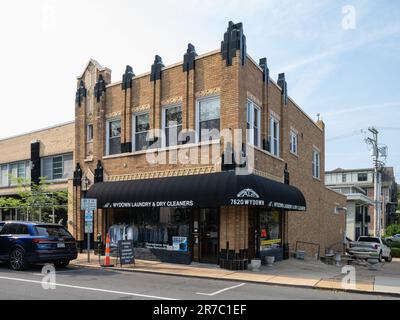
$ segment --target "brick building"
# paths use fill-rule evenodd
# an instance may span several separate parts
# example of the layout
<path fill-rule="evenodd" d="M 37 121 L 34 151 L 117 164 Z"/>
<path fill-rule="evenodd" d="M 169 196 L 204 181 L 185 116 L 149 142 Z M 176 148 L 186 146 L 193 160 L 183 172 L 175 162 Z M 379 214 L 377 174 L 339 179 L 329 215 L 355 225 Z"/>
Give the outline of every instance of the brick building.
<path fill-rule="evenodd" d="M 17 178 L 30 182 L 38 183 L 41 177 L 46 177 L 46 181 L 50 184 L 48 188 L 50 192 L 55 191 L 67 190 L 68 180 L 72 178 L 73 171 L 74 131 L 74 122 L 67 123 L 43 129 L 0 140 L 0 197 L 18 197 Z M 29 212 L 18 210 L 14 208 L 0 208 L 0 220 L 35 220 L 39 217 L 33 217 L 29 215 Z M 62 219 L 62 223 L 66 224 L 67 220 L 67 203 L 65 203 L 65 209 L 58 208 L 55 213 L 54 221 L 58 222 Z"/>
<path fill-rule="evenodd" d="M 156 56 L 150 72 L 136 76 L 129 65 L 120 82 L 111 82 L 111 70 L 102 67 L 92 59 L 78 78 L 75 111 L 75 159 L 76 167 L 70 189 L 69 227 L 78 240 L 85 242 L 84 225 L 80 202 L 81 197 L 96 198 L 99 205 L 94 217 L 94 235 L 101 233 L 103 244 L 105 234 L 110 233 L 112 249 L 121 238 L 132 239 L 135 243 L 137 257 L 184 263 L 195 261 L 217 263 L 226 268 L 245 268 L 249 259 L 270 254 L 286 259 L 298 244 L 310 254 L 324 253 L 326 248 L 341 248 L 345 229 L 345 217 L 340 208 L 345 206 L 345 197 L 324 187 L 325 134 L 323 121 L 314 122 L 289 96 L 284 74 L 280 74 L 277 83 L 270 78 L 266 58 L 257 63 L 246 53 L 246 41 L 241 24 L 230 23 L 218 50 L 197 56 L 194 46 L 189 44 L 182 62 L 165 67 L 160 56 Z"/>

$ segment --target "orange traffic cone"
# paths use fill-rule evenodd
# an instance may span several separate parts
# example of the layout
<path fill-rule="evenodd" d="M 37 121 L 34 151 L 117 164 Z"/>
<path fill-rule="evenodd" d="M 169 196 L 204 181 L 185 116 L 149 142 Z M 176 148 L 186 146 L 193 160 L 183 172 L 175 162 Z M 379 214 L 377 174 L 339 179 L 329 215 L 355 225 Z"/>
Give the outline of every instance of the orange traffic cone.
<path fill-rule="evenodd" d="M 112 267 L 115 266 L 111 264 L 110 259 L 110 238 L 109 234 L 107 234 L 106 239 L 105 257 L 105 263 L 101 266 L 104 267 Z"/>

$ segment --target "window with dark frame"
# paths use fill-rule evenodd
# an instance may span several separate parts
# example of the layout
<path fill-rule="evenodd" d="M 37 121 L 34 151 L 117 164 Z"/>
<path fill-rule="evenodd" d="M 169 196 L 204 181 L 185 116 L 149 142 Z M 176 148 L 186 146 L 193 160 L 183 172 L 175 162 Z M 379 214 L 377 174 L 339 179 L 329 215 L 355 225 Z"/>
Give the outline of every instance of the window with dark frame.
<path fill-rule="evenodd" d="M 198 101 L 198 125 L 200 141 L 208 141 L 213 140 L 219 138 L 220 122 L 220 97 L 208 97 L 210 98 L 205 98 Z M 213 132 L 218 134 L 218 136 L 213 136 Z"/>
<path fill-rule="evenodd" d="M 121 121 L 119 120 L 114 120 L 112 121 L 108 121 L 107 134 L 107 144 L 108 150 L 107 155 L 110 155 L 117 154 L 121 153 Z"/>

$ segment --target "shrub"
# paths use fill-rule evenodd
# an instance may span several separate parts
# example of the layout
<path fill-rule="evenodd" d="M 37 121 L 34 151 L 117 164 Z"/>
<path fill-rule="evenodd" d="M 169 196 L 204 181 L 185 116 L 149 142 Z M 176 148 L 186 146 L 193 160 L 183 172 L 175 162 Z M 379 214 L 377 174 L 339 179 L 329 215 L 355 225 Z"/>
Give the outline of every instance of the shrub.
<path fill-rule="evenodd" d="M 400 224 L 393 224 L 389 225 L 386 229 L 386 237 L 392 236 L 396 234 L 400 234 Z"/>
<path fill-rule="evenodd" d="M 392 247 L 391 252 L 392 257 L 399 258 L 400 258 L 400 248 L 393 248 Z"/>

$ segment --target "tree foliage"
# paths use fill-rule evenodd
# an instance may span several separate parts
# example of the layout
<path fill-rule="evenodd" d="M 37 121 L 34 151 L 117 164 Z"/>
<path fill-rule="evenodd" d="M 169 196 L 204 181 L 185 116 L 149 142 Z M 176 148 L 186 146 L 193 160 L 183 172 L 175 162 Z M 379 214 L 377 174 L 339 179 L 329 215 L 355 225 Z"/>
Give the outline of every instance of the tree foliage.
<path fill-rule="evenodd" d="M 0 197 L 0 208 L 16 209 L 27 214 L 29 220 L 34 221 L 51 222 L 53 211 L 63 207 L 67 204 L 68 195 L 66 191 L 54 191 L 50 190 L 50 183 L 44 178 L 40 178 L 40 182 L 37 184 L 31 184 L 28 180 L 19 178 L 12 181 L 17 185 L 17 197 Z"/>

